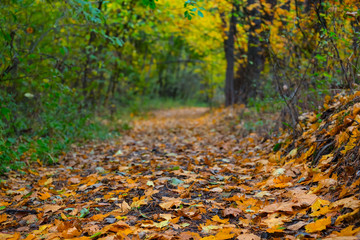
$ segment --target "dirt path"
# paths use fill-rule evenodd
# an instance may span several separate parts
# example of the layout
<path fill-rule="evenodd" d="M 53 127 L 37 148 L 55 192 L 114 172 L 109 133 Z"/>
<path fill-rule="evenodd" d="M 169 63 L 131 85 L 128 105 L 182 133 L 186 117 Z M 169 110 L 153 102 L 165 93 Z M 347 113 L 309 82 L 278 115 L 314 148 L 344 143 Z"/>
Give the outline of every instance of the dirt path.
<path fill-rule="evenodd" d="M 89 145 L 71 153 L 55 167 L 37 166 L 25 170 L 26 174 L 10 173 L 6 181 L 1 183 L 0 205 L 2 210 L 0 216 L 1 230 L 0 239 L 107 239 L 207 239 L 294 239 L 299 235 L 310 239 L 322 236 L 320 227 L 331 224 L 331 215 L 323 217 L 319 215 L 309 216 L 310 211 L 315 212 L 330 204 L 331 196 L 320 198 L 300 182 L 302 168 L 282 168 L 278 166 L 278 159 L 273 159 L 273 142 L 253 136 L 240 139 L 236 134 L 237 126 L 229 124 L 232 112 L 214 112 L 210 114 L 206 108 L 190 108 L 156 112 L 148 119 L 136 121 L 132 130 L 123 135 L 118 141 L 95 146 Z M 312 226 L 313 219 L 322 217 L 320 226 Z M 315 210 L 311 207 L 317 203 L 319 207 Z"/>

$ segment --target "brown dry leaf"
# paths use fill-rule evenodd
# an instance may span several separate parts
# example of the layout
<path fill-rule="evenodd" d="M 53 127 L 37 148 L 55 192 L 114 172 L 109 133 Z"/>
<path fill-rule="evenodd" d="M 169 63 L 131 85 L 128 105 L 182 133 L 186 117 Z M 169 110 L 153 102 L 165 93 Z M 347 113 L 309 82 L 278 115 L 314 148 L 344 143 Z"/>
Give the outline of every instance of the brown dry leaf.
<path fill-rule="evenodd" d="M 44 213 L 51 212 L 55 212 L 62 208 L 62 206 L 58 205 L 45 204 L 43 207 Z"/>
<path fill-rule="evenodd" d="M 149 197 L 155 194 L 161 192 L 159 190 L 155 190 L 151 188 L 149 190 L 148 188 L 145 192 L 145 196 Z"/>
<path fill-rule="evenodd" d="M 223 189 L 219 187 L 215 187 L 217 188 L 213 188 L 208 191 L 212 192 L 219 193 L 223 192 Z"/>
<path fill-rule="evenodd" d="M 173 206 L 177 207 L 181 205 L 182 203 L 182 201 L 180 199 L 174 198 L 163 197 L 163 202 L 158 205 L 163 209 L 168 210 L 172 208 Z"/>
<path fill-rule="evenodd" d="M 329 207 L 332 208 L 342 207 L 346 208 L 350 208 L 354 210 L 360 207 L 360 199 L 359 201 L 356 197 L 352 196 L 353 197 L 350 197 L 336 201 L 336 202 L 331 203 Z"/>
<path fill-rule="evenodd" d="M 262 219 L 261 223 L 266 225 L 269 228 L 279 227 L 283 225 L 285 221 L 286 222 L 289 221 L 290 218 L 288 216 L 277 214 L 279 213 L 275 213 L 270 215 L 269 214 L 268 218 L 264 219 Z"/>
<path fill-rule="evenodd" d="M 38 220 L 37 216 L 35 215 L 27 215 L 29 216 L 25 216 L 25 217 L 21 219 L 24 220 L 28 223 L 26 224 L 31 224 L 37 222 Z"/>
<path fill-rule="evenodd" d="M 291 202 L 281 202 L 279 203 L 274 203 L 266 206 L 260 210 L 260 212 L 267 213 L 271 213 L 280 211 L 287 212 L 293 212 L 293 211 L 292 207 L 295 206 L 295 203 Z"/>
<path fill-rule="evenodd" d="M 222 215 L 223 217 L 227 217 L 227 216 L 231 215 L 235 217 L 236 217 L 242 213 L 243 211 L 237 208 L 233 208 L 229 207 L 231 208 L 227 208 L 223 210 Z"/>
<path fill-rule="evenodd" d="M 191 208 L 184 208 L 186 209 L 182 209 L 179 211 L 177 212 L 182 216 L 188 218 L 192 220 L 199 220 L 203 217 L 201 217 L 201 213 L 199 209 Z"/>
<path fill-rule="evenodd" d="M 121 202 L 123 203 L 117 204 L 118 207 L 120 207 L 121 212 L 125 214 L 127 214 L 131 209 L 131 208 L 126 201 Z"/>
<path fill-rule="evenodd" d="M 258 236 L 253 234 L 242 234 L 238 236 L 237 239 L 240 240 L 260 240 L 262 239 Z"/>
<path fill-rule="evenodd" d="M 106 226 L 102 229 L 101 230 L 102 233 L 109 232 L 114 232 L 116 233 L 122 230 L 124 230 L 130 228 L 128 224 L 122 221 L 117 221 L 117 222 Z"/>
<path fill-rule="evenodd" d="M 300 222 L 296 222 L 298 223 L 285 227 L 290 230 L 297 231 L 301 228 L 307 224 L 307 222 L 302 221 L 298 221 Z"/>

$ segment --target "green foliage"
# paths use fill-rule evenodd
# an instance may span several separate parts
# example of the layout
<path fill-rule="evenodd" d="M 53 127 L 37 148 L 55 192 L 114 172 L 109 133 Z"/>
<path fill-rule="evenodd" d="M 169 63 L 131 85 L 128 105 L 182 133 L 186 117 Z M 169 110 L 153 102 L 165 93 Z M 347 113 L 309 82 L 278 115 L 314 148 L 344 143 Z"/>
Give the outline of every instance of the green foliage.
<path fill-rule="evenodd" d="M 203 76 L 196 62 L 203 57 L 186 43 L 183 37 L 173 33 L 165 33 L 153 11 L 156 5 L 154 0 L 132 1 L 134 0 L 103 1 L 71 0 L 67 1 L 27 0 L 4 0 L 0 6 L 0 162 L 0 173 L 13 169 L 19 169 L 28 161 L 38 159 L 47 163 L 56 163 L 60 155 L 74 142 L 107 137 L 118 134 L 118 130 L 131 128 L 127 122 L 116 123 L 115 119 L 126 112 L 136 114 L 150 108 L 149 102 L 154 103 L 153 99 L 165 98 L 180 102 L 186 102 L 190 99 L 202 101 L 205 97 L 198 91 L 205 85 L 199 81 Z M 187 6 L 192 14 L 202 15 L 196 1 L 190 1 Z M 100 124 L 109 115 L 106 126 Z"/>
<path fill-rule="evenodd" d="M 11 169 L 18 169 L 24 166 L 23 160 L 39 160 L 51 164 L 57 162 L 58 156 L 68 149 L 69 145 L 78 140 L 88 140 L 100 137 L 107 137 L 104 133 L 109 130 L 103 126 L 98 122 L 95 122 L 89 111 L 82 108 L 82 105 L 76 103 L 77 94 L 62 86 L 45 86 L 46 89 L 51 88 L 51 92 L 43 90 L 35 94 L 27 94 L 27 100 L 15 103 L 15 97 L 3 91 L 0 91 L 0 108 L 4 114 L 0 119 L 0 174 Z"/>

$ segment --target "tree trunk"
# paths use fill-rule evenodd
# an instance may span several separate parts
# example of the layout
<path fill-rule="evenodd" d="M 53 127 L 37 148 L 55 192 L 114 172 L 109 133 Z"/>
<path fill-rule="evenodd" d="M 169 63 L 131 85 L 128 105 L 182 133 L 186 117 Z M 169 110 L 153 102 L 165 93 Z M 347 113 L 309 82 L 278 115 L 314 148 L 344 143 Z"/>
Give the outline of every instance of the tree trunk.
<path fill-rule="evenodd" d="M 237 99 L 238 104 L 239 103 L 247 104 L 249 97 L 256 97 L 256 84 L 260 78 L 260 74 L 263 69 L 264 64 L 263 49 L 262 50 L 260 39 L 256 31 L 261 28 L 261 19 L 259 9 L 255 7 L 250 11 L 246 14 L 250 17 L 250 27 L 248 31 L 248 43 L 247 62 L 245 67 L 238 70 L 234 85 Z M 249 6 L 255 3 L 255 0 L 248 0 L 247 5 Z"/>
<path fill-rule="evenodd" d="M 234 64 L 235 66 L 234 50 L 236 30 L 237 17 L 235 16 L 236 7 L 233 7 L 231 14 L 229 25 L 229 29 L 227 33 L 226 32 L 227 37 L 228 38 L 224 40 L 224 46 L 225 56 L 227 63 L 226 69 L 225 90 L 225 106 L 229 106 L 234 104 L 235 102 L 234 79 Z M 223 13 L 220 13 L 221 17 L 223 21 L 224 26 L 226 26 L 226 23 L 225 18 Z"/>

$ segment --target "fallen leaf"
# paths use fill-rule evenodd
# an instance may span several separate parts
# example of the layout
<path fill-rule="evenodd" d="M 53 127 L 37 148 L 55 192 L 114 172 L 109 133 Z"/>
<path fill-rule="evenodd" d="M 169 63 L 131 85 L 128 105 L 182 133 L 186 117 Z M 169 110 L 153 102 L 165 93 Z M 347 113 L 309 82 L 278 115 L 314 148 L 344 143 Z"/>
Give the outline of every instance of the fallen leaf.
<path fill-rule="evenodd" d="M 288 229 L 293 231 L 297 231 L 301 228 L 307 224 L 307 222 L 301 221 L 298 222 L 292 225 L 285 227 Z"/>
<path fill-rule="evenodd" d="M 158 205 L 163 209 L 167 210 L 171 209 L 174 206 L 178 207 L 179 206 L 182 204 L 182 201 L 178 199 L 174 198 L 163 197 L 163 202 Z"/>
<path fill-rule="evenodd" d="M 44 213 L 51 212 L 55 212 L 62 208 L 60 205 L 56 205 L 46 204 L 43 206 Z"/>
<path fill-rule="evenodd" d="M 236 217 L 242 213 L 242 210 L 241 210 L 237 208 L 233 208 L 229 207 L 231 208 L 227 208 L 223 210 L 222 215 L 223 217 L 227 217 L 227 216 L 231 215 L 235 217 Z"/>
<path fill-rule="evenodd" d="M 316 221 L 308 224 L 305 226 L 306 232 L 310 233 L 317 232 L 324 230 L 328 227 L 327 226 L 331 224 L 331 218 L 329 215 L 329 217 L 322 219 Z"/>
<path fill-rule="evenodd" d="M 230 220 L 228 219 L 220 219 L 218 215 L 216 215 L 212 217 L 212 219 L 213 221 L 225 224 L 226 223 Z"/>
<path fill-rule="evenodd" d="M 238 236 L 237 239 L 240 240 L 261 240 L 261 238 L 256 235 L 252 234 L 242 234 Z"/>
<path fill-rule="evenodd" d="M 45 193 L 38 193 L 39 197 L 39 199 L 44 200 L 46 200 L 52 196 L 47 192 Z"/>

